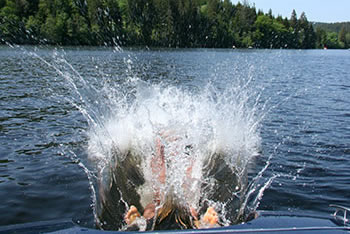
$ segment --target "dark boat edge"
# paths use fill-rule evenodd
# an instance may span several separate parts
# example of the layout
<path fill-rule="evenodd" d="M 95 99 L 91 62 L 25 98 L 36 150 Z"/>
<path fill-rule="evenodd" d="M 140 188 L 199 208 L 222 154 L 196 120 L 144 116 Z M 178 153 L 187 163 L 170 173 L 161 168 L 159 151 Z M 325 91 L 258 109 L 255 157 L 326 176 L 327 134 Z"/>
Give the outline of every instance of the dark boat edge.
<path fill-rule="evenodd" d="M 183 233 L 187 234 L 192 233 L 204 233 L 208 234 L 213 233 L 294 233 L 292 232 L 301 233 L 350 233 L 349 221 L 347 217 L 348 208 L 340 206 L 330 205 L 336 209 L 335 213 L 328 216 L 319 216 L 310 214 L 286 212 L 257 211 L 258 217 L 248 222 L 242 224 L 223 227 L 210 229 L 182 230 L 173 230 L 157 231 L 157 233 Z M 38 222 L 12 225 L 0 227 L 0 234 L 7 233 L 84 233 L 88 234 L 93 233 L 99 234 L 106 233 L 129 233 L 131 232 L 110 231 L 106 231 L 82 227 L 75 223 L 70 219 L 62 219 L 64 220 L 42 221 Z M 148 231 L 145 233 L 153 233 Z"/>

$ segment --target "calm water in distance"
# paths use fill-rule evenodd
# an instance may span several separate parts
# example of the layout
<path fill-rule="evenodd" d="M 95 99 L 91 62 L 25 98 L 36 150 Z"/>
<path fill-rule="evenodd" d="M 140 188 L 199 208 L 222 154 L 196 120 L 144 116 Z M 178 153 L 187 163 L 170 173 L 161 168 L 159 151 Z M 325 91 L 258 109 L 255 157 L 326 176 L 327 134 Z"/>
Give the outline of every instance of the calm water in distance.
<path fill-rule="evenodd" d="M 269 188 L 265 190 L 258 209 L 265 210 L 311 213 L 329 216 L 332 211 L 329 204 L 349 206 L 350 190 L 350 51 L 332 50 L 171 50 L 133 50 L 115 51 L 111 48 L 66 48 L 62 49 L 25 47 L 16 48 L 0 47 L 0 225 L 66 218 L 73 218 L 84 225 L 93 226 L 94 221 L 89 180 L 79 162 L 88 166 L 86 147 L 88 123 L 81 113 L 69 103 L 70 96 L 75 93 L 59 80 L 66 72 L 74 74 L 73 70 L 57 67 L 59 72 L 38 58 L 38 56 L 46 61 L 57 60 L 62 57 L 84 79 L 92 83 L 99 79 L 112 82 L 120 82 L 131 74 L 149 83 L 162 83 L 179 87 L 192 93 L 202 89 L 210 82 L 220 90 L 229 85 L 248 83 L 253 97 L 259 97 L 257 102 L 260 109 L 256 114 L 263 119 L 260 123 L 261 155 L 257 156 L 250 171 L 251 176 L 256 175 L 266 163 L 270 163 L 263 176 L 267 178 L 276 177 Z"/>

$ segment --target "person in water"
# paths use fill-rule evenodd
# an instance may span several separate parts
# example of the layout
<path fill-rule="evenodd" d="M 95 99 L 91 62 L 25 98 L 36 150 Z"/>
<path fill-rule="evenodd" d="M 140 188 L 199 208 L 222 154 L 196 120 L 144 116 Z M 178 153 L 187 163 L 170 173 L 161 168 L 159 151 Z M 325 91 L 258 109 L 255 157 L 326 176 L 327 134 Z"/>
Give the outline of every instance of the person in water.
<path fill-rule="evenodd" d="M 155 179 L 156 183 L 153 183 L 153 201 L 145 207 L 142 216 L 136 207 L 132 205 L 124 216 L 124 220 L 128 226 L 127 230 L 133 230 L 133 226 L 137 226 L 144 225 L 143 229 L 156 229 L 161 226 L 166 229 L 179 228 L 184 229 L 193 228 L 208 228 L 217 227 L 219 221 L 218 214 L 212 206 L 208 207 L 204 215 L 199 218 L 198 213 L 194 208 L 189 205 L 184 206 L 183 203 L 177 201 L 173 196 L 162 193 L 160 186 L 165 184 L 167 176 L 166 171 L 165 153 L 164 152 L 165 146 L 161 141 L 165 139 L 170 142 L 178 141 L 178 138 L 168 136 L 171 134 L 162 132 L 159 138 L 156 139 L 156 147 L 151 162 L 151 169 L 152 175 Z M 190 163 L 186 171 L 186 182 L 184 182 L 182 187 L 191 196 L 189 186 L 193 179 L 191 175 L 192 173 L 193 162 Z M 179 153 L 175 152 L 171 152 L 170 157 L 174 157 Z"/>

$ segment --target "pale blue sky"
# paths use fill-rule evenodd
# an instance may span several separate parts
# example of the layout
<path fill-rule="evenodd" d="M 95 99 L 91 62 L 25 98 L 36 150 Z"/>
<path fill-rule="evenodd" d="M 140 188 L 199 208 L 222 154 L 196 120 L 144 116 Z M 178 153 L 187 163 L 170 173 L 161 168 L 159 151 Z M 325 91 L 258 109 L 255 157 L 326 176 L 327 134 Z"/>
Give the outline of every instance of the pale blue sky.
<path fill-rule="evenodd" d="M 290 18 L 291 13 L 294 8 L 297 12 L 298 18 L 304 10 L 309 21 L 326 22 L 339 22 L 350 21 L 350 0 L 333 0 L 329 1 L 321 0 L 249 0 L 248 2 L 251 4 L 255 3 L 256 9 L 262 9 L 266 13 L 271 8 L 274 16 L 281 15 Z M 239 0 L 230 0 L 235 4 L 239 2 Z M 244 0 L 240 0 L 241 4 Z"/>

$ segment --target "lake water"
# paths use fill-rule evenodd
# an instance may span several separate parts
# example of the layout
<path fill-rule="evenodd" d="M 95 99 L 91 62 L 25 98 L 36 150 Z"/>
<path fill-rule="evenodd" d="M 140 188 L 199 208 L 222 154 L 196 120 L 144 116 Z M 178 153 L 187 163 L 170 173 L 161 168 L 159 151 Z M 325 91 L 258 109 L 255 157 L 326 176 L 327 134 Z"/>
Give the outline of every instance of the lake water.
<path fill-rule="evenodd" d="M 222 124 L 221 128 L 226 129 L 216 141 L 230 148 L 231 152 L 244 152 L 251 192 L 246 202 L 250 209 L 309 213 L 329 216 L 332 211 L 328 204 L 348 205 L 350 195 L 350 52 L 345 50 L 206 50 L 202 49 L 186 50 L 152 50 L 109 48 L 72 48 L 0 47 L 0 225 L 66 218 L 72 218 L 83 226 L 94 227 L 97 204 L 99 200 L 97 179 L 102 161 L 109 160 L 103 156 L 103 150 L 93 149 L 94 144 L 110 144 L 107 133 L 115 133 L 111 125 L 121 122 L 117 119 L 142 106 L 162 104 L 172 111 L 169 118 L 193 124 L 193 119 L 208 123 Z M 135 125 L 151 120 L 136 111 Z M 200 125 L 183 125 L 190 130 L 197 131 Z M 151 108 L 153 116 L 163 115 Z"/>

